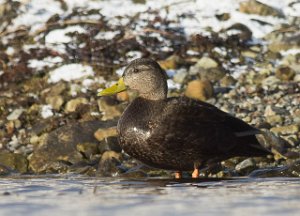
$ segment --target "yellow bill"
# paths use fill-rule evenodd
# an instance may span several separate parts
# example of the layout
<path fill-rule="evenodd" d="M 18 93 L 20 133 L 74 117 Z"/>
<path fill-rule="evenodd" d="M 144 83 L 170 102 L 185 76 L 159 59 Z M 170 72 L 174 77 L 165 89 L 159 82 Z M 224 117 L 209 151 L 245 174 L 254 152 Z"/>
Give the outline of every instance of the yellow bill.
<path fill-rule="evenodd" d="M 121 77 L 116 84 L 112 85 L 112 86 L 105 89 L 98 93 L 97 96 L 108 96 L 113 95 L 115 94 L 126 90 L 126 87 L 124 83 L 123 77 Z"/>

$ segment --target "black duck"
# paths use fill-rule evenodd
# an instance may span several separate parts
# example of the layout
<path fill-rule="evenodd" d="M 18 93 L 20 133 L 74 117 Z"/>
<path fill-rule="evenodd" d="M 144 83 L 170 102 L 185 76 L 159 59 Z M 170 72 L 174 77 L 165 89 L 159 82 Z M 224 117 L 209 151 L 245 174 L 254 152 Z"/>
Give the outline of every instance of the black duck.
<path fill-rule="evenodd" d="M 175 97 L 167 98 L 167 77 L 165 71 L 154 61 L 150 59 L 141 58 L 133 61 L 127 66 L 122 77 L 115 85 L 100 92 L 99 96 L 111 95 L 125 90 L 129 88 L 137 91 L 140 95 L 130 103 L 119 120 L 117 129 L 119 136 L 120 144 L 124 151 L 133 157 L 148 165 L 158 168 L 177 171 L 176 177 L 180 177 L 180 171 L 187 171 L 194 170 L 192 177 L 198 177 L 200 168 L 211 165 L 234 156 L 263 156 L 271 153 L 260 145 L 255 136 L 259 131 L 241 120 L 230 115 L 207 103 L 195 100 L 185 97 Z"/>

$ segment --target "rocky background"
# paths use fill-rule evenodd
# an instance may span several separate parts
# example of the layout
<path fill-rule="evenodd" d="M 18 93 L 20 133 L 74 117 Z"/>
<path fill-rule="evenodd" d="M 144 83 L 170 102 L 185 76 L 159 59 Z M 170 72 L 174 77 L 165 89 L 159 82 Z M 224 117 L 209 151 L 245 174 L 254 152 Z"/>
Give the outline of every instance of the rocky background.
<path fill-rule="evenodd" d="M 20 1 L 0 0 L 0 175 L 24 174 L 62 173 L 71 172 L 94 176 L 107 176 L 138 177 L 155 176 L 172 177 L 171 172 L 146 167 L 124 153 L 119 146 L 115 127 L 118 119 L 127 104 L 135 96 L 131 92 L 119 94 L 115 97 L 100 98 L 96 96 L 97 92 L 118 79 L 127 63 L 136 57 L 150 57 L 157 60 L 168 73 L 169 96 L 184 95 L 206 101 L 264 131 L 264 136 L 258 137 L 264 145 L 273 151 L 274 155 L 263 158 L 247 158 L 237 157 L 223 162 L 216 169 L 207 171 L 203 175 L 214 177 L 249 176 L 300 176 L 300 16 L 300 0 L 281 1 L 261 2 L 253 0 L 243 1 L 234 0 L 222 1 L 154 1 L 148 0 L 116 1 L 26 0 Z"/>

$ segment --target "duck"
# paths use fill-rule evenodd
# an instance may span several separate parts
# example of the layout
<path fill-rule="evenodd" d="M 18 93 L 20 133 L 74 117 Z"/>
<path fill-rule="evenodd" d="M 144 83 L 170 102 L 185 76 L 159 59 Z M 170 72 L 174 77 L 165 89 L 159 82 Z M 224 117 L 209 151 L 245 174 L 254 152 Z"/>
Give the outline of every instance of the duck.
<path fill-rule="evenodd" d="M 182 178 L 182 171 L 192 171 L 192 178 L 198 178 L 201 170 L 205 168 L 210 167 L 224 160 L 238 156 L 254 157 L 267 155 L 271 153 L 257 141 L 256 135 L 260 133 L 260 130 L 208 103 L 183 96 L 177 97 L 167 97 L 168 91 L 167 78 L 167 74 L 156 61 L 149 58 L 139 58 L 130 62 L 125 69 L 123 74 L 119 80 L 113 85 L 99 92 L 97 96 L 110 96 L 123 91 L 130 89 L 137 92 L 138 96 L 128 104 L 118 121 L 117 128 L 120 146 L 127 154 L 147 165 L 156 168 L 175 171 L 175 178 Z"/>

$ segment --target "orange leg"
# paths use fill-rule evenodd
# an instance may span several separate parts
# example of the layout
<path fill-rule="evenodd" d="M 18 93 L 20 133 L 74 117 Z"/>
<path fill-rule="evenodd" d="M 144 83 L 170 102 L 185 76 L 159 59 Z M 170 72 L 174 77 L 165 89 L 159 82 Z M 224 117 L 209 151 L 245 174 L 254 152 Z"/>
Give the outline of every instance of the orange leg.
<path fill-rule="evenodd" d="M 182 172 L 180 171 L 176 171 L 175 174 L 175 179 L 181 179 L 182 177 Z"/>
<path fill-rule="evenodd" d="M 192 178 L 199 178 L 199 169 L 197 168 L 195 168 L 192 174 Z"/>

